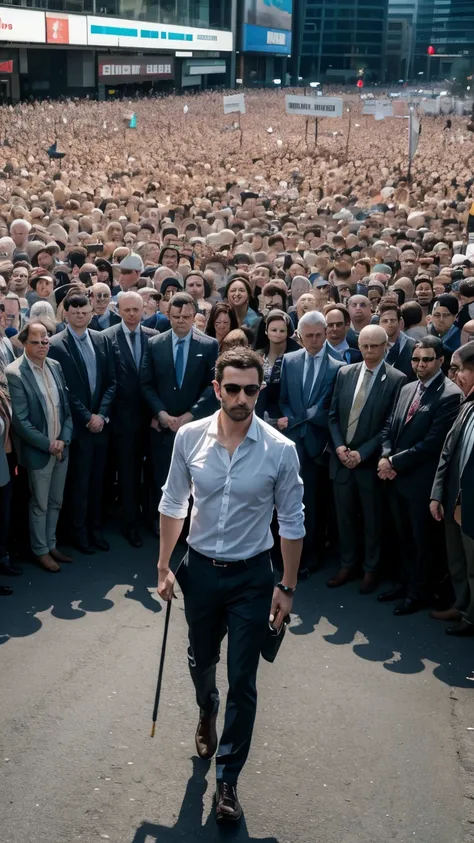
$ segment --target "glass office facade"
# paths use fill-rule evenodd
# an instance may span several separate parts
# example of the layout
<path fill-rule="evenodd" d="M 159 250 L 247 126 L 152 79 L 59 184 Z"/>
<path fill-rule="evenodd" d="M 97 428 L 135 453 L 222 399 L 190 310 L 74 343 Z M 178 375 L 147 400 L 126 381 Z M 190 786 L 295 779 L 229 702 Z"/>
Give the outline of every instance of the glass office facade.
<path fill-rule="evenodd" d="M 436 52 L 431 61 L 434 77 L 440 75 L 437 71 L 439 65 L 443 63 L 443 56 L 449 57 L 453 60 L 457 57 L 473 60 L 474 54 L 474 0 L 419 0 L 417 21 L 416 44 L 416 54 L 417 68 L 422 68 L 426 62 L 427 50 L 430 45 L 435 47 Z"/>
<path fill-rule="evenodd" d="M 363 69 L 367 78 L 383 79 L 385 71 L 385 52 L 388 10 L 388 0 L 306 0 L 302 5 L 298 18 L 295 42 L 299 47 L 299 75 L 306 79 L 313 78 L 318 81 L 319 77 L 330 76 L 347 81 L 356 77 L 359 70 Z"/>
<path fill-rule="evenodd" d="M 231 29 L 231 0 L 17 0 L 10 2 L 4 0 L 0 4 L 29 9 L 34 9 L 81 14 L 107 15 L 166 24 L 215 29 Z"/>

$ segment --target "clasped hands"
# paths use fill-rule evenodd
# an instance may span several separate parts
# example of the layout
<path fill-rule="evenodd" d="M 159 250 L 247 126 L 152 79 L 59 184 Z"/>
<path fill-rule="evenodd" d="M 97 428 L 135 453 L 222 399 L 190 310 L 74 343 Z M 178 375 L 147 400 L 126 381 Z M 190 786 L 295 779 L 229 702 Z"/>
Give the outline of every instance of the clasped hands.
<path fill-rule="evenodd" d="M 393 468 L 388 458 L 381 458 L 378 464 L 378 475 L 379 479 L 384 480 L 393 480 L 397 476 L 397 472 Z"/>
<path fill-rule="evenodd" d="M 151 427 L 158 431 L 164 429 L 169 429 L 176 433 L 180 428 L 182 426 L 192 421 L 194 416 L 189 412 L 185 413 L 181 416 L 178 417 L 172 416 L 165 411 L 160 411 L 157 418 L 152 418 Z"/>
<path fill-rule="evenodd" d="M 64 441 L 60 440 L 53 440 L 50 444 L 49 449 L 49 453 L 55 456 L 60 462 L 63 456 L 63 452 L 65 445 Z"/>
<path fill-rule="evenodd" d="M 92 433 L 100 433 L 104 426 L 104 420 L 102 416 L 97 414 L 91 414 L 90 420 L 86 426 L 88 430 Z"/>
<path fill-rule="evenodd" d="M 361 462 L 361 457 L 359 452 L 351 450 L 345 446 L 339 446 L 336 450 L 336 454 L 341 462 L 346 468 L 353 469 L 357 467 Z"/>

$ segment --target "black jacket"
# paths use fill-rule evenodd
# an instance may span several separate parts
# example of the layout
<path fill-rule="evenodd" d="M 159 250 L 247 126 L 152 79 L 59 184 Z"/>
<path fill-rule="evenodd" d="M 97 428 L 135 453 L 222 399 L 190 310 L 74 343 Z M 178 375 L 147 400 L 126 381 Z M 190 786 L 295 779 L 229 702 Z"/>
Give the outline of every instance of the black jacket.
<path fill-rule="evenodd" d="M 113 433 L 120 435 L 131 433 L 137 433 L 142 429 L 149 426 L 151 419 L 151 412 L 143 397 L 141 390 L 140 375 L 145 359 L 149 340 L 159 333 L 149 328 L 140 326 L 141 346 L 141 353 L 140 370 L 138 370 L 132 355 L 121 323 L 107 329 L 102 333 L 111 341 L 114 357 L 116 385 L 116 392 L 111 413 L 111 428 Z"/>
<path fill-rule="evenodd" d="M 96 354 L 97 370 L 96 387 L 92 396 L 90 390 L 86 367 L 74 339 L 66 328 L 65 330 L 51 338 L 49 356 L 58 361 L 61 365 L 68 389 L 68 394 L 74 426 L 74 437 L 93 435 L 86 428 L 92 414 L 98 414 L 106 418 L 110 417 L 111 408 L 116 388 L 115 373 L 113 353 L 110 341 L 102 333 L 90 330 L 89 334 Z"/>
<path fill-rule="evenodd" d="M 392 457 L 391 463 L 398 476 L 392 481 L 404 497 L 413 498 L 425 497 L 428 505 L 430 492 L 444 440 L 458 413 L 462 398 L 462 391 L 441 373 L 423 394 L 420 406 L 409 422 L 405 421 L 418 387 L 418 381 L 404 386 L 383 433 L 382 457 Z"/>
<path fill-rule="evenodd" d="M 461 508 L 461 527 L 463 532 L 474 539 L 474 447 L 461 474 L 460 471 L 460 461 L 462 434 L 468 421 L 472 418 L 474 411 L 474 395 L 465 401 L 454 423 L 445 440 L 436 472 L 431 492 L 431 499 L 442 503 L 448 517 L 453 518 L 455 508 L 460 502 Z"/>

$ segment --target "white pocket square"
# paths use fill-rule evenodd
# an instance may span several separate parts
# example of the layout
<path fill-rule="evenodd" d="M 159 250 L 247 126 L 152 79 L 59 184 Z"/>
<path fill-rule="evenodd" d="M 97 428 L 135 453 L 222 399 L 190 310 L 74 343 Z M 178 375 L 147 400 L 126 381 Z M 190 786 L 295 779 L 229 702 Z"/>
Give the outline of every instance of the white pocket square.
<path fill-rule="evenodd" d="M 203 354 L 197 354 L 196 357 L 203 357 Z"/>

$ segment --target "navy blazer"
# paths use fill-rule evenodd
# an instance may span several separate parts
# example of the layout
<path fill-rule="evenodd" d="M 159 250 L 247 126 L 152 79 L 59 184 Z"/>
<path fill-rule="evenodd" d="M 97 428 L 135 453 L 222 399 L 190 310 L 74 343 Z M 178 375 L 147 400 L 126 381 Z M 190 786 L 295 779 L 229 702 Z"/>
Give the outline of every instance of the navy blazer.
<path fill-rule="evenodd" d="M 474 450 L 473 448 L 462 471 L 460 463 L 462 436 L 466 426 L 474 412 L 474 396 L 469 396 L 465 401 L 458 415 L 445 440 L 433 484 L 430 497 L 442 503 L 445 511 L 445 516 L 453 519 L 456 506 L 460 503 L 461 509 L 461 530 L 474 540 Z"/>
<path fill-rule="evenodd" d="M 303 401 L 303 388 L 304 368 L 306 351 L 303 349 L 284 355 L 281 373 L 280 398 L 280 415 L 288 418 L 288 427 L 283 433 L 298 445 L 303 446 L 309 457 L 314 459 L 322 454 L 329 440 L 328 415 L 336 377 L 343 363 L 330 355 L 326 346 L 320 368 L 311 394 L 309 407 L 305 408 Z"/>
<path fill-rule="evenodd" d="M 457 416 L 463 396 L 461 390 L 441 373 L 424 392 L 419 408 L 409 421 L 406 421 L 409 409 L 415 397 L 419 382 L 407 384 L 402 388 L 396 404 L 383 432 L 382 457 L 391 457 L 393 467 L 398 476 L 390 483 L 395 483 L 398 490 L 404 497 L 428 499 L 445 438 Z"/>
<path fill-rule="evenodd" d="M 96 354 L 97 372 L 96 384 L 93 396 L 91 394 L 87 372 L 83 359 L 74 339 L 66 329 L 50 339 L 49 357 L 58 361 L 61 365 L 68 389 L 69 400 L 74 426 L 74 436 L 83 438 L 92 435 L 97 436 L 101 434 L 92 434 L 88 431 L 87 426 L 92 414 L 102 415 L 105 419 L 109 417 L 112 402 L 114 398 L 116 387 L 113 352 L 110 341 L 102 332 L 88 330 Z"/>
<path fill-rule="evenodd" d="M 215 365 L 218 354 L 218 344 L 216 340 L 201 333 L 193 328 L 186 368 L 182 385 L 178 387 L 175 375 L 171 330 L 153 337 L 149 340 L 141 372 L 141 386 L 143 395 L 154 417 L 164 410 L 172 416 L 180 416 L 189 411 L 196 420 L 211 414 L 218 408 L 212 385 L 215 372 Z"/>
<path fill-rule="evenodd" d="M 140 374 L 144 364 L 148 342 L 153 336 L 157 336 L 159 332 L 139 325 L 141 344 L 140 370 L 138 370 L 133 357 L 121 323 L 105 329 L 103 333 L 111 342 L 114 355 L 116 386 L 116 391 L 111 413 L 111 429 L 115 434 L 124 435 L 138 432 L 150 423 L 151 413 L 144 399 L 141 391 Z"/>

